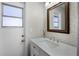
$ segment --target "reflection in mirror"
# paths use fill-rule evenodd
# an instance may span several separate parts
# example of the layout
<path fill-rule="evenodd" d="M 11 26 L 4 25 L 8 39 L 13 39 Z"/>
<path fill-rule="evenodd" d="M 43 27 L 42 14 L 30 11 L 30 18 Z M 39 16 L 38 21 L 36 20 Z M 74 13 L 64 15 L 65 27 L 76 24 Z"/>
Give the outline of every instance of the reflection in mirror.
<path fill-rule="evenodd" d="M 69 5 L 66 1 L 66 3 L 59 3 L 55 5 L 47 10 L 47 22 L 48 20 L 47 24 L 48 28 L 47 26 L 49 32 L 50 31 L 55 32 L 68 33 L 69 31 Z"/>
<path fill-rule="evenodd" d="M 49 12 L 50 14 L 50 29 L 65 29 L 65 24 L 64 26 L 65 22 L 65 20 L 64 22 L 65 18 L 64 15 L 65 15 L 64 11 L 65 13 L 65 6 L 64 8 L 65 5 L 64 4 L 54 9 Z"/>

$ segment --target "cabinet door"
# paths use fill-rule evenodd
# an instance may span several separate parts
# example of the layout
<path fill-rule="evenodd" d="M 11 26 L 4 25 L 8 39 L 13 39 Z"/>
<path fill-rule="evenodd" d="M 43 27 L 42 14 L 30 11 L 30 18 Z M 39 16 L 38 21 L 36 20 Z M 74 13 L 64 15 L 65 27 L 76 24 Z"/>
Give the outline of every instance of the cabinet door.
<path fill-rule="evenodd" d="M 31 56 L 38 56 L 39 54 L 39 47 L 33 43 L 31 43 L 31 48 L 30 46 L 31 50 Z"/>
<path fill-rule="evenodd" d="M 39 56 L 50 56 L 48 54 L 41 49 L 39 49 Z"/>
<path fill-rule="evenodd" d="M 30 49 L 31 53 L 31 56 L 50 56 L 48 54 L 35 44 L 32 42 L 31 43 Z"/>
<path fill-rule="evenodd" d="M 39 52 L 32 50 L 31 51 L 31 56 L 39 56 Z"/>

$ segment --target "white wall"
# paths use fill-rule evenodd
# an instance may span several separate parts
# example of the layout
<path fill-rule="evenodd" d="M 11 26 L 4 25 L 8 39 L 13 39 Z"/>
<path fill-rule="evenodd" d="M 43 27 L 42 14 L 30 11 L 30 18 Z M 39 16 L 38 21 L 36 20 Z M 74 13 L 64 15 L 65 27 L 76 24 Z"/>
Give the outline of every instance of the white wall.
<path fill-rule="evenodd" d="M 25 48 L 26 52 L 27 53 L 28 53 L 29 48 L 28 44 L 29 46 L 28 42 L 29 44 L 29 41 L 31 38 L 42 37 L 43 33 L 42 35 L 43 27 L 43 18 L 44 20 L 43 15 L 44 8 L 42 7 L 44 7 L 44 3 L 40 2 L 27 2 L 25 5 L 25 12 L 26 10 L 25 15 L 25 32 L 26 46 L 26 50 Z M 26 55 L 27 55 L 27 54 L 26 54 Z"/>
<path fill-rule="evenodd" d="M 70 34 L 57 33 L 53 32 L 48 32 L 46 31 L 46 37 L 50 37 L 48 38 L 53 37 L 55 37 L 57 39 L 65 42 L 72 45 L 77 46 L 77 42 L 78 34 L 77 36 L 78 32 L 78 6 L 77 2 L 71 2 L 70 5 Z M 46 28 L 44 29 L 47 29 L 47 23 L 46 25 L 47 21 L 45 18 L 45 22 L 43 23 L 45 23 L 44 27 Z M 45 13 L 46 13 L 46 12 L 45 11 Z"/>
<path fill-rule="evenodd" d="M 79 31 L 78 32 L 78 36 L 77 47 L 77 54 L 79 57 Z M 79 1 L 78 3 L 78 19 L 79 19 Z M 79 25 L 79 21 L 79 20 L 78 20 L 78 26 Z M 79 26 L 78 27 L 78 31 L 79 30 Z"/>

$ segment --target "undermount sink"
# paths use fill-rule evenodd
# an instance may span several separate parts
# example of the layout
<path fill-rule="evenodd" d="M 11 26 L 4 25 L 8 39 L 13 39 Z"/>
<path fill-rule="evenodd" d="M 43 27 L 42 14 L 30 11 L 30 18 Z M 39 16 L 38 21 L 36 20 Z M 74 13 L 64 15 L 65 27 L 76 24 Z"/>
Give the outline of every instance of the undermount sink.
<path fill-rule="evenodd" d="M 51 40 L 44 40 L 40 41 L 41 43 L 40 44 L 44 45 L 51 48 L 55 48 L 59 45 L 55 43 L 50 41 Z"/>

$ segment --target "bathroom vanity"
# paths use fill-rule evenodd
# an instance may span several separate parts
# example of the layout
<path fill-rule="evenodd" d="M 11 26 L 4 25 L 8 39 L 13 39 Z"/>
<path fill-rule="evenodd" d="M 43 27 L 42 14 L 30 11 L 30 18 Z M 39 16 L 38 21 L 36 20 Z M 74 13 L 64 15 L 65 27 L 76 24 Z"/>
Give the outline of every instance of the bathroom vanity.
<path fill-rule="evenodd" d="M 47 56 L 49 55 L 36 44 L 33 42 L 31 42 L 31 56 Z"/>
<path fill-rule="evenodd" d="M 30 45 L 30 49 L 31 53 L 30 52 L 31 56 L 76 56 L 77 55 L 76 51 L 77 53 L 77 48 L 74 46 L 69 45 L 61 42 L 57 43 L 53 41 L 51 41 L 47 38 L 34 38 L 36 39 L 31 39 Z"/>

